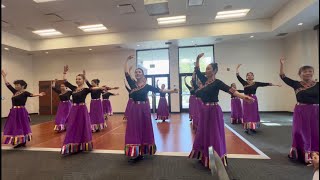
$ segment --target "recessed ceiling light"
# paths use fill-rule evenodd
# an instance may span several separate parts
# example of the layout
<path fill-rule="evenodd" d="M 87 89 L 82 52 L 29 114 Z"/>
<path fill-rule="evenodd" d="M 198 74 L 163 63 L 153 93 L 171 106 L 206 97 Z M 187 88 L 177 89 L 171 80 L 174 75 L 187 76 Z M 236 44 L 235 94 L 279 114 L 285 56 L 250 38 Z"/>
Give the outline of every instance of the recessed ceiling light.
<path fill-rule="evenodd" d="M 301 26 L 304 24 L 302 23 L 297 24 L 300 26 Z"/>
<path fill-rule="evenodd" d="M 1 8 L 5 8 L 6 6 L 2 4 L 1 7 Z"/>
<path fill-rule="evenodd" d="M 44 30 L 40 30 L 32 31 L 32 32 L 41 36 L 53 36 L 62 35 L 62 33 L 58 31 L 57 31 L 54 29 L 46 29 Z"/>
<path fill-rule="evenodd" d="M 255 36 L 251 35 L 250 38 L 253 38 Z"/>
<path fill-rule="evenodd" d="M 50 52 L 45 52 L 47 54 Z"/>
<path fill-rule="evenodd" d="M 56 1 L 63 1 L 61 0 L 32 0 L 37 3 L 42 3 Z"/>
<path fill-rule="evenodd" d="M 188 6 L 199 6 L 203 5 L 204 0 L 188 0 Z"/>
<path fill-rule="evenodd" d="M 89 49 L 90 52 L 92 49 Z"/>
<path fill-rule="evenodd" d="M 9 48 L 5 47 L 4 49 L 8 51 L 11 50 Z"/>
<path fill-rule="evenodd" d="M 102 24 L 97 24 L 93 25 L 79 26 L 78 28 L 85 32 L 91 32 L 100 31 L 104 31 L 109 30 Z"/>
<path fill-rule="evenodd" d="M 238 10 L 234 10 L 226 11 L 222 11 L 218 12 L 215 18 L 216 19 L 222 19 L 237 18 L 243 17 L 247 15 L 247 13 L 251 10 L 249 9 L 242 9 Z"/>
<path fill-rule="evenodd" d="M 159 25 L 174 24 L 181 23 L 185 23 L 186 21 L 186 16 L 184 15 L 180 16 L 176 16 L 170 17 L 158 18 L 157 20 Z"/>

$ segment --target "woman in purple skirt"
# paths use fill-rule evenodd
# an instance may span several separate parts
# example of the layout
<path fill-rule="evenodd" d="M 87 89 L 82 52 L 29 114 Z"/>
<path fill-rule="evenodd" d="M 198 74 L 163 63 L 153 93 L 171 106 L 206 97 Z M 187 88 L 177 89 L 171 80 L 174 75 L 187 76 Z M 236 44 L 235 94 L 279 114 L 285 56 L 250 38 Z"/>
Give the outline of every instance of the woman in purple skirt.
<path fill-rule="evenodd" d="M 86 82 L 87 86 L 91 89 L 91 94 L 90 111 L 89 115 L 90 115 L 91 126 L 92 132 L 98 132 L 103 129 L 107 127 L 107 123 L 103 111 L 103 107 L 101 99 L 101 95 L 106 87 L 106 86 L 99 87 L 100 80 L 98 79 L 94 79 L 91 81 L 91 85 L 86 79 Z M 109 88 L 112 89 L 117 89 L 115 88 Z"/>
<path fill-rule="evenodd" d="M 196 132 L 200 119 L 200 111 L 202 102 L 201 97 L 201 91 L 200 91 L 203 87 L 203 85 L 199 79 L 197 83 L 195 83 L 195 93 L 194 108 L 194 112 L 193 116 L 192 125 L 193 128 Z"/>
<path fill-rule="evenodd" d="M 294 109 L 293 117 L 292 138 L 292 146 L 290 152 L 288 156 L 290 159 L 299 160 L 307 164 L 311 163 L 312 159 L 312 153 L 319 153 L 319 82 L 315 82 L 313 78 L 314 72 L 314 68 L 311 66 L 304 66 L 300 68 L 298 73 L 302 81 L 296 81 L 289 78 L 285 75 L 283 66 L 285 62 L 283 58 L 280 61 L 280 77 L 286 84 L 294 89 L 297 101 L 297 103 Z"/>
<path fill-rule="evenodd" d="M 243 119 L 243 111 L 241 102 L 240 98 L 236 97 L 232 95 L 231 96 L 231 124 L 241 124 Z M 237 90 L 236 84 L 232 82 L 231 87 L 235 89 L 240 93 L 244 93 L 244 90 Z"/>
<path fill-rule="evenodd" d="M 219 91 L 222 90 L 233 95 L 241 98 L 247 101 L 252 102 L 253 98 L 242 94 L 227 85 L 220 80 L 216 78 L 216 74 L 218 70 L 218 66 L 217 63 L 212 63 L 208 65 L 205 72 L 206 76 L 201 73 L 199 67 L 199 60 L 204 55 L 203 53 L 198 55 L 196 63 L 196 72 L 197 76 L 201 81 L 204 86 L 200 91 L 201 95 L 200 96 L 203 103 L 202 103 L 200 111 L 200 120 L 198 125 L 192 150 L 188 158 L 196 158 L 200 160 L 205 167 L 209 168 L 209 154 L 208 149 L 211 145 L 220 157 L 225 166 L 227 165 L 227 157 L 224 126 L 223 114 L 221 108 L 218 104 L 218 99 Z"/>
<path fill-rule="evenodd" d="M 260 118 L 258 104 L 258 100 L 255 94 L 258 87 L 274 86 L 278 86 L 281 87 L 281 85 L 276 85 L 271 83 L 267 83 L 259 82 L 254 81 L 254 75 L 252 72 L 248 72 L 246 76 L 246 81 L 242 79 L 240 75 L 239 74 L 239 69 L 241 65 L 242 64 L 239 64 L 236 69 L 236 74 L 237 78 L 243 86 L 244 88 L 244 94 L 249 96 L 255 99 L 254 103 L 248 103 L 244 101 L 243 104 L 243 126 L 245 130 L 245 133 L 250 134 L 250 131 L 254 133 L 256 133 L 256 129 L 260 127 Z"/>
<path fill-rule="evenodd" d="M 161 86 L 160 99 L 158 105 L 157 112 L 157 116 L 156 120 L 163 120 L 161 121 L 165 122 L 165 120 L 169 118 L 169 110 L 168 103 L 166 98 L 166 94 L 168 93 L 164 92 L 165 91 L 165 84 L 162 84 Z M 175 90 L 166 90 L 166 91 L 170 93 L 171 92 L 177 92 L 176 88 Z M 157 83 L 157 87 L 159 90 L 158 84 L 158 80 Z"/>
<path fill-rule="evenodd" d="M 30 119 L 29 114 L 26 109 L 25 106 L 28 97 L 34 97 L 43 96 L 45 95 L 44 91 L 38 94 L 33 94 L 25 90 L 27 87 L 27 83 L 23 80 L 18 80 L 14 81 L 15 88 L 13 88 L 10 83 L 6 80 L 7 73 L 2 70 L 2 76 L 5 83 L 9 90 L 13 93 L 12 102 L 12 107 L 9 114 L 4 126 L 3 133 L 3 144 L 13 144 L 14 148 L 18 148 L 26 145 L 26 142 L 31 140 L 32 134 L 30 126 Z"/>
<path fill-rule="evenodd" d="M 143 70 L 139 68 L 135 70 L 135 77 L 137 81 L 132 80 L 129 74 L 128 68 L 128 61 L 134 58 L 133 56 L 129 56 L 125 64 L 125 75 L 128 83 L 131 89 L 130 93 L 133 100 L 128 116 L 127 123 L 125 138 L 125 155 L 131 158 L 129 162 L 136 162 L 143 159 L 143 155 L 153 155 L 156 151 L 156 147 L 154 139 L 153 129 L 151 120 L 151 116 L 150 107 L 147 101 L 147 95 L 149 91 L 156 93 L 161 92 L 161 90 L 147 84 L 144 79 L 144 74 Z M 162 91 L 163 92 L 167 91 Z"/>
<path fill-rule="evenodd" d="M 111 93 L 108 91 L 104 91 L 102 95 L 103 101 L 102 99 L 103 111 L 104 115 L 107 120 L 108 118 L 108 116 L 112 116 L 113 114 L 111 103 L 109 99 L 110 96 L 115 96 L 119 95 L 118 93 L 114 94 L 115 93 Z"/>
<path fill-rule="evenodd" d="M 56 87 L 56 81 L 58 80 L 54 80 L 52 86 L 53 91 L 55 91 L 59 96 L 60 101 L 58 107 L 57 113 L 55 118 L 55 122 L 54 131 L 59 132 L 61 132 L 65 130 L 66 128 L 66 121 L 71 109 L 72 105 L 71 101 L 70 100 L 70 96 L 72 95 L 72 91 L 68 91 L 67 88 L 64 83 L 61 83 L 60 85 L 60 89 Z"/>
<path fill-rule="evenodd" d="M 192 121 L 194 117 L 195 109 L 195 98 L 196 100 L 195 93 L 195 87 L 194 89 L 195 83 L 195 73 L 193 73 L 192 80 L 190 82 L 191 86 L 188 85 L 186 81 L 186 77 L 187 77 L 186 75 L 184 79 L 185 85 L 188 89 L 190 91 L 189 104 L 189 117 L 190 121 Z"/>

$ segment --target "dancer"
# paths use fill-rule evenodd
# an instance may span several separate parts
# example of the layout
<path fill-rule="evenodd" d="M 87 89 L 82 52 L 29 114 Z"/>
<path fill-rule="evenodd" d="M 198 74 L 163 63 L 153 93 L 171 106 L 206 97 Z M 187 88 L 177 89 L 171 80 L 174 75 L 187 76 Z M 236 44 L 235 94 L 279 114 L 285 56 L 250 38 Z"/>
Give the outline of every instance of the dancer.
<path fill-rule="evenodd" d="M 86 83 L 89 88 L 90 88 L 91 92 L 90 112 L 89 114 L 90 116 L 91 126 L 92 132 L 98 132 L 103 129 L 107 127 L 107 123 L 104 115 L 102 102 L 101 99 L 101 94 L 102 94 L 104 89 L 106 89 L 106 86 L 99 87 L 100 80 L 98 79 L 93 79 L 90 84 L 88 80 L 86 80 Z M 117 89 L 117 87 L 113 88 L 110 88 L 110 90 L 113 89 Z"/>
<path fill-rule="evenodd" d="M 53 91 L 55 91 L 59 96 L 60 101 L 58 107 L 57 113 L 55 118 L 55 122 L 54 131 L 59 132 L 61 132 L 65 130 L 66 128 L 66 121 L 71 109 L 72 105 L 71 101 L 70 100 L 70 96 L 72 95 L 72 91 L 68 91 L 67 88 L 64 83 L 62 83 L 60 84 L 60 88 L 59 90 L 56 86 L 57 79 L 55 79 L 54 81 L 53 79 L 52 87 Z"/>
<path fill-rule="evenodd" d="M 231 124 L 241 124 L 243 120 L 243 111 L 241 102 L 240 98 L 236 97 L 232 95 L 231 96 Z M 231 87 L 235 89 L 240 93 L 244 93 L 244 90 L 237 90 L 236 84 L 232 82 Z"/>
<path fill-rule="evenodd" d="M 200 91 L 203 87 L 203 85 L 199 79 L 198 79 L 197 83 L 195 85 L 195 95 L 194 108 L 194 112 L 193 116 L 192 125 L 193 128 L 196 132 L 200 119 L 200 112 L 202 103 L 201 96 L 201 91 Z"/>
<path fill-rule="evenodd" d="M 188 85 L 186 81 L 187 76 L 184 77 L 185 86 L 187 87 L 190 92 L 189 103 L 189 117 L 190 121 L 192 121 L 194 117 L 195 109 L 195 97 L 196 99 L 195 94 L 195 87 L 194 89 L 195 83 L 195 71 L 192 76 L 192 80 L 190 82 L 191 86 Z"/>
<path fill-rule="evenodd" d="M 5 83 L 9 90 L 13 93 L 12 100 L 12 108 L 11 108 L 7 119 L 4 126 L 3 133 L 3 144 L 12 144 L 15 148 L 24 147 L 27 141 L 31 141 L 32 135 L 30 124 L 30 119 L 29 114 L 25 107 L 26 102 L 28 97 L 37 97 L 45 95 L 44 91 L 38 94 L 33 94 L 27 91 L 26 92 L 27 84 L 24 80 L 17 80 L 12 83 L 16 86 L 13 88 L 6 78 L 8 74 L 2 69 L 2 76 Z"/>
<path fill-rule="evenodd" d="M 156 120 L 163 120 L 161 121 L 165 122 L 165 120 L 169 118 L 169 109 L 166 97 L 167 92 L 164 92 L 165 88 L 165 84 L 162 84 L 161 86 L 160 99 L 158 105 L 157 112 L 157 116 Z M 175 90 L 167 90 L 165 91 L 173 92 L 177 92 L 176 88 Z M 157 87 L 159 90 L 158 83 L 159 79 L 158 81 L 157 79 Z"/>
<path fill-rule="evenodd" d="M 299 160 L 305 163 L 311 163 L 312 159 L 311 155 L 314 152 L 319 153 L 319 82 L 315 82 L 313 78 L 314 72 L 314 68 L 311 66 L 304 66 L 300 68 L 298 73 L 302 81 L 296 81 L 289 78 L 285 76 L 284 69 L 284 65 L 285 61 L 282 57 L 280 60 L 280 77 L 286 84 L 294 89 L 297 101 L 297 103 L 294 109 L 293 119 L 292 136 L 292 146 L 288 158 L 295 160 Z"/>
<path fill-rule="evenodd" d="M 102 103 L 103 107 L 103 112 L 106 120 L 107 118 L 108 120 L 108 116 L 112 116 L 113 114 L 111 103 L 109 99 L 110 96 L 115 96 L 119 95 L 119 93 L 113 94 L 115 93 L 111 93 L 107 91 L 104 91 L 102 95 L 103 99 Z"/>
<path fill-rule="evenodd" d="M 196 72 L 197 76 L 205 86 L 200 90 L 202 103 L 200 111 L 200 119 L 197 130 L 192 150 L 188 158 L 196 158 L 200 160 L 205 167 L 209 168 L 209 156 L 208 147 L 213 146 L 214 150 L 217 152 L 225 166 L 227 165 L 226 147 L 224 125 L 223 114 L 221 108 L 218 104 L 218 100 L 219 90 L 222 90 L 231 94 L 235 96 L 250 102 L 255 101 L 251 97 L 241 94 L 218 79 L 216 79 L 216 74 L 218 71 L 218 67 L 217 63 L 213 63 L 209 64 L 206 68 L 206 76 L 201 73 L 199 67 L 199 62 L 204 53 L 198 55 L 196 62 Z"/>
<path fill-rule="evenodd" d="M 148 85 L 144 80 L 144 73 L 142 69 L 138 68 L 135 71 L 135 77 L 137 81 L 132 80 L 129 74 L 128 68 L 128 61 L 134 58 L 133 56 L 129 56 L 126 61 L 125 66 L 125 75 L 128 83 L 131 89 L 131 95 L 133 102 L 130 108 L 127 123 L 125 138 L 125 155 L 131 157 L 130 162 L 136 162 L 143 159 L 143 155 L 147 154 L 152 155 L 156 153 L 156 147 L 154 139 L 153 129 L 151 119 L 150 107 L 147 101 L 147 95 L 150 90 L 155 93 L 164 92 L 168 92 L 170 91 L 161 90 L 152 86 Z"/>
<path fill-rule="evenodd" d="M 69 68 L 67 64 L 64 68 L 63 78 L 65 81 L 65 85 L 72 90 L 72 95 L 73 105 L 70 111 L 70 113 L 67 119 L 68 125 L 65 138 L 63 145 L 61 149 L 61 154 L 66 155 L 75 153 L 83 151 L 90 151 L 93 149 L 92 138 L 92 134 L 90 118 L 87 107 L 85 103 L 86 96 L 90 93 L 93 88 L 89 89 L 84 87 L 85 79 L 85 71 L 83 71 L 83 74 L 78 74 L 76 77 L 76 82 L 77 86 L 72 85 L 71 83 L 67 81 L 66 76 Z"/>
<path fill-rule="evenodd" d="M 242 64 L 239 64 L 236 69 L 236 74 L 237 78 L 244 87 L 244 94 L 249 96 L 255 99 L 254 103 L 247 103 L 245 100 L 243 103 L 243 126 L 245 130 L 245 133 L 250 134 L 250 130 L 252 133 L 256 133 L 256 129 L 260 127 L 260 118 L 258 104 L 258 100 L 255 94 L 258 87 L 275 86 L 281 87 L 281 85 L 278 85 L 270 83 L 266 83 L 258 82 L 254 81 L 254 75 L 252 72 L 248 72 L 246 76 L 246 81 L 242 79 L 240 75 L 239 74 L 239 69 Z"/>

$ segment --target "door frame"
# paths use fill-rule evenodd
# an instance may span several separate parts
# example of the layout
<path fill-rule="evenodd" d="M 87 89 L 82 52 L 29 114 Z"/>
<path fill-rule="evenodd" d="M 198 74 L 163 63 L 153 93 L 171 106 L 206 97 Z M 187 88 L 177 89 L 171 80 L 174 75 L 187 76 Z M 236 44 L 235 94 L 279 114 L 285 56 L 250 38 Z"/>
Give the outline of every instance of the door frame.
<path fill-rule="evenodd" d="M 186 76 L 191 76 L 192 78 L 193 73 L 180 73 L 179 76 L 179 88 L 181 91 L 182 87 L 182 83 L 184 86 L 184 81 L 183 83 L 182 78 Z M 179 99 L 180 103 L 179 101 L 180 107 L 180 112 L 189 112 L 189 108 L 187 108 L 183 109 L 182 106 L 182 93 L 178 93 L 180 94 L 180 101 Z"/>

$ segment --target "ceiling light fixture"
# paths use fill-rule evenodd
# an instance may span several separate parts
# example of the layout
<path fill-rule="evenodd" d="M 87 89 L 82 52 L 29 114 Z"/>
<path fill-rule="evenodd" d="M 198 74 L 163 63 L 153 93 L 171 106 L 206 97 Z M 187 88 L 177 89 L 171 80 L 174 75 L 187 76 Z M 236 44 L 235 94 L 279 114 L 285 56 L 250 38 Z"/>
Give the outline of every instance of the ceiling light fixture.
<path fill-rule="evenodd" d="M 50 52 L 45 52 L 47 54 Z"/>
<path fill-rule="evenodd" d="M 89 32 L 102 31 L 109 30 L 102 24 L 97 24 L 93 25 L 79 26 L 78 28 L 85 32 Z"/>
<path fill-rule="evenodd" d="M 11 50 L 9 48 L 5 47 L 4 49 L 8 51 Z"/>
<path fill-rule="evenodd" d="M 301 26 L 304 24 L 302 23 L 297 24 L 300 26 Z"/>
<path fill-rule="evenodd" d="M 89 51 L 92 51 L 92 49 L 89 49 Z"/>
<path fill-rule="evenodd" d="M 251 35 L 250 38 L 253 38 L 255 36 Z"/>
<path fill-rule="evenodd" d="M 188 6 L 202 6 L 204 2 L 204 0 L 188 0 Z"/>
<path fill-rule="evenodd" d="M 5 8 L 6 6 L 2 4 L 1 7 L 1 8 Z"/>
<path fill-rule="evenodd" d="M 53 36 L 62 35 L 62 33 L 58 31 L 57 31 L 54 29 L 46 29 L 44 30 L 40 30 L 32 31 L 32 32 L 41 36 Z"/>
<path fill-rule="evenodd" d="M 226 11 L 222 11 L 218 12 L 215 18 L 216 19 L 222 19 L 237 18 L 243 17 L 247 15 L 247 13 L 251 10 L 249 9 L 242 9 L 238 10 L 234 10 Z"/>
<path fill-rule="evenodd" d="M 173 24 L 184 23 L 186 22 L 186 16 L 184 15 L 180 16 L 175 16 L 171 17 L 159 18 L 157 20 L 159 25 Z"/>
<path fill-rule="evenodd" d="M 37 3 L 42 3 L 56 1 L 63 1 L 61 0 L 32 0 Z"/>

